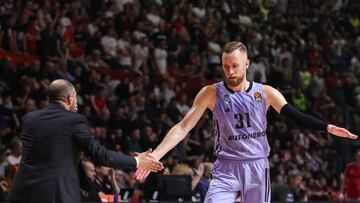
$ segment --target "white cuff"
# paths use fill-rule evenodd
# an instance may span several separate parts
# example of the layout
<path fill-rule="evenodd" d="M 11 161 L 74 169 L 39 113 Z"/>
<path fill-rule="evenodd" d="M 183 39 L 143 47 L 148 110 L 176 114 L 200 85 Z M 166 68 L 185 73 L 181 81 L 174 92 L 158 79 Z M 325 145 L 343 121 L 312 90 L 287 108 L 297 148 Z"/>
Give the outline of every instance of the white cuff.
<path fill-rule="evenodd" d="M 136 167 L 138 167 L 139 162 L 138 157 L 134 157 L 136 161 Z"/>

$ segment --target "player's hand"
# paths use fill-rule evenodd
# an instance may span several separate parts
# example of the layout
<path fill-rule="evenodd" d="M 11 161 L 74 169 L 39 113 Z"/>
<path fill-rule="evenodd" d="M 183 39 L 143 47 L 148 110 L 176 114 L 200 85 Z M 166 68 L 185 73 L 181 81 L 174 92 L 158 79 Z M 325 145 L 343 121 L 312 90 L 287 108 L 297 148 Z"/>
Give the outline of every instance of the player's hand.
<path fill-rule="evenodd" d="M 357 139 L 358 137 L 358 136 L 354 134 L 343 128 L 333 125 L 329 124 L 327 127 L 328 132 L 339 137 L 342 137 L 352 139 Z"/>
<path fill-rule="evenodd" d="M 138 168 L 136 172 L 135 171 L 135 175 L 136 179 L 140 181 L 140 182 L 144 182 L 146 178 L 147 178 L 151 171 L 145 170 Z M 155 154 L 150 153 L 146 155 L 155 160 L 159 160 L 158 158 L 153 155 Z"/>
<path fill-rule="evenodd" d="M 164 168 L 162 163 L 150 156 L 152 150 L 150 149 L 147 151 L 142 153 L 138 153 L 136 152 L 135 154 L 138 158 L 138 163 L 137 167 L 138 169 L 153 172 L 157 172 L 163 169 Z"/>
<path fill-rule="evenodd" d="M 150 171 L 143 170 L 141 169 L 137 169 L 135 173 L 136 180 L 141 181 L 139 182 L 144 182 L 146 178 L 147 178 L 150 173 Z"/>

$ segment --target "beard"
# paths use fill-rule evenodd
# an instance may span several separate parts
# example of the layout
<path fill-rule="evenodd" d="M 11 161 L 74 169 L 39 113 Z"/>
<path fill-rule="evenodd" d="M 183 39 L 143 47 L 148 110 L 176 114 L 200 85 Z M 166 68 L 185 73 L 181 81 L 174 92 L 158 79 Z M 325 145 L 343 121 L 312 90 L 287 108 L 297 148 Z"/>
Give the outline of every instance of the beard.
<path fill-rule="evenodd" d="M 242 77 L 238 77 L 234 79 L 230 79 L 227 77 L 225 77 L 226 82 L 228 86 L 232 87 L 236 87 L 237 86 L 243 81 L 244 77 L 243 75 Z"/>

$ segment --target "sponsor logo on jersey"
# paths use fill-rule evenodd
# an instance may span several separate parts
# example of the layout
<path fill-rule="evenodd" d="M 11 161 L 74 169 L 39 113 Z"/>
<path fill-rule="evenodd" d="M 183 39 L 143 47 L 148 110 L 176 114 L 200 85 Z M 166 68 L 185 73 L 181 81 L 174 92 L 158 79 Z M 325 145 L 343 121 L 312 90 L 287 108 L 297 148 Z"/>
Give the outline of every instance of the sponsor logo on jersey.
<path fill-rule="evenodd" d="M 229 141 L 234 140 L 234 141 L 239 140 L 253 139 L 261 137 L 265 137 L 266 136 L 266 132 L 264 131 L 260 132 L 257 132 L 246 134 L 232 135 L 228 136 L 228 139 Z"/>

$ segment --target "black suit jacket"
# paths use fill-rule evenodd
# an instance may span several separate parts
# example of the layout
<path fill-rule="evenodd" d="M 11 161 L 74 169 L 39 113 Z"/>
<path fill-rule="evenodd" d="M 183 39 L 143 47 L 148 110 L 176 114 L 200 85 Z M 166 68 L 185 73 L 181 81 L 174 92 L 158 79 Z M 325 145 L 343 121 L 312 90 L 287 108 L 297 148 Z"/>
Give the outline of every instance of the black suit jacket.
<path fill-rule="evenodd" d="M 137 166 L 135 158 L 117 153 L 106 149 L 95 139 L 92 136 L 85 117 L 79 114 L 67 111 L 61 105 L 50 103 L 48 107 L 43 109 L 28 113 L 23 117 L 21 138 L 23 145 L 22 157 L 19 170 L 14 179 L 9 192 L 9 198 L 13 201 L 36 202 L 53 202 L 76 203 L 80 202 L 80 183 L 79 179 L 86 180 L 83 176 L 79 178 L 79 171 L 83 170 L 79 167 L 81 150 L 97 164 L 116 168 L 133 167 Z"/>

